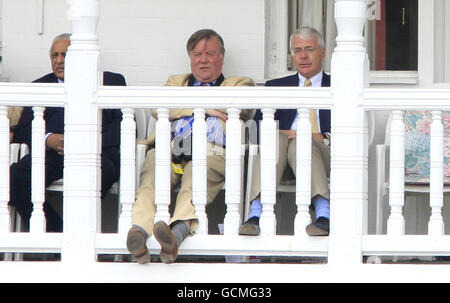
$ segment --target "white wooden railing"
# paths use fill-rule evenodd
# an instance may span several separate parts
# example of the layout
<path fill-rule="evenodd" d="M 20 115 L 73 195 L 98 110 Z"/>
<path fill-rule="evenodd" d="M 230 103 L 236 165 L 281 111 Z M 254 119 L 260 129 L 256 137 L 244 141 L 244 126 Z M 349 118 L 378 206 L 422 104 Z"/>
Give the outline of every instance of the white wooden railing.
<path fill-rule="evenodd" d="M 384 90 L 367 88 L 368 62 L 361 35 L 365 17 L 366 0 L 337 0 L 335 12 L 339 33 L 332 60 L 331 87 L 310 89 L 293 88 L 237 87 L 229 88 L 107 87 L 97 86 L 99 51 L 96 42 L 96 27 L 99 16 L 99 3 L 95 0 L 72 0 L 67 14 L 73 26 L 72 43 L 66 58 L 66 77 L 64 85 L 20 84 L 0 84 L 0 147 L 0 170 L 9 171 L 9 128 L 6 113 L 9 105 L 34 105 L 36 116 L 33 126 L 32 142 L 43 142 L 44 131 L 41 113 L 46 106 L 64 106 L 66 116 L 64 186 L 64 233 L 45 233 L 41 206 L 44 199 L 43 172 L 44 144 L 33 144 L 33 200 L 35 204 L 30 233 L 10 233 L 10 218 L 7 204 L 9 197 L 9 174 L 0 174 L 0 252 L 55 252 L 61 254 L 61 262 L 0 262 L 0 281 L 76 281 L 243 282 L 271 282 L 449 281 L 446 266 L 409 266 L 363 263 L 363 256 L 423 256 L 450 255 L 450 242 L 447 235 L 407 236 L 399 232 L 386 235 L 367 235 L 368 199 L 368 123 L 364 113 L 373 110 L 387 110 L 402 111 L 408 109 L 448 110 L 449 91 L 432 89 Z M 159 117 L 156 128 L 157 147 L 157 219 L 167 220 L 169 199 L 168 160 L 169 122 L 167 117 L 168 109 L 194 107 L 196 122 L 194 129 L 193 180 L 194 202 L 200 222 L 199 233 L 185 240 L 180 249 L 180 255 L 214 255 L 327 257 L 325 264 L 231 264 L 177 263 L 170 265 L 155 263 L 140 265 L 133 262 L 97 262 L 97 254 L 126 254 L 126 233 L 131 223 L 131 209 L 135 194 L 135 128 L 133 110 L 139 108 L 157 108 Z M 330 108 L 332 112 L 332 132 L 330 189 L 331 193 L 331 231 L 329 237 L 309 237 L 302 232 L 308 221 L 306 211 L 309 204 L 308 171 L 310 160 L 307 152 L 311 136 L 306 113 L 312 108 Z M 274 180 L 276 130 L 273 115 L 275 108 L 299 108 L 300 120 L 298 128 L 298 156 L 299 178 L 306 178 L 305 183 L 298 183 L 296 201 L 299 211 L 292 236 L 276 235 L 273 208 L 276 187 Z M 261 219 L 262 235 L 257 237 L 238 236 L 237 231 L 240 221 L 240 205 L 235 198 L 241 196 L 240 171 L 241 132 L 237 113 L 244 108 L 263 108 L 264 119 L 261 128 L 264 138 L 260 152 L 264 163 L 262 201 L 265 209 Z M 123 111 L 121 151 L 120 212 L 118 233 L 99 233 L 99 139 L 99 109 L 119 107 Z M 225 202 L 229 208 L 224 223 L 225 235 L 207 235 L 205 209 L 205 125 L 204 108 L 224 108 L 228 109 Z M 401 230 L 402 180 L 402 167 L 397 161 L 391 165 L 391 179 L 397 179 L 391 185 L 392 198 L 390 204 L 393 210 L 389 224 L 396 230 Z M 397 114 L 391 146 L 393 158 L 401 162 L 401 124 Z M 432 225 L 441 227 L 439 185 L 432 186 L 433 200 Z M 433 127 L 432 151 L 438 148 L 441 131 Z M 147 242 L 152 254 L 158 254 L 158 243 L 152 238 Z M 431 174 L 439 173 L 443 169 L 436 162 Z M 433 178 L 433 184 L 438 184 L 439 178 Z"/>
<path fill-rule="evenodd" d="M 332 108 L 331 88 L 303 89 L 256 87 L 212 88 L 123 87 L 98 87 L 98 108 L 121 108 L 123 115 L 122 127 L 120 201 L 122 210 L 119 219 L 119 232 L 114 234 L 95 233 L 95 245 L 91 251 L 93 260 L 96 254 L 127 254 L 125 243 L 126 234 L 131 224 L 131 209 L 135 196 L 135 133 L 134 108 L 158 107 L 159 118 L 156 126 L 158 142 L 157 149 L 165 148 L 170 140 L 170 126 L 167 116 L 168 109 L 192 106 L 202 122 L 194 130 L 194 134 L 205 133 L 204 108 L 228 108 L 229 113 L 237 113 L 240 109 L 261 106 L 264 110 L 264 122 L 261 127 L 262 136 L 266 137 L 261 146 L 262 154 L 275 145 L 275 124 L 273 118 L 273 108 L 290 108 L 294 102 L 298 106 L 300 115 L 298 138 L 310 142 L 310 128 L 307 111 L 311 108 Z M 361 235 L 360 256 L 425 256 L 450 255 L 447 235 L 443 235 L 442 202 L 442 179 L 431 177 L 432 215 L 430 219 L 432 226 L 438 225 L 440 233 L 430 228 L 430 236 L 405 236 L 402 209 L 404 201 L 403 193 L 404 175 L 404 128 L 401 113 L 406 110 L 432 110 L 437 124 L 441 123 L 440 110 L 449 110 L 450 89 L 431 89 L 385 90 L 368 88 L 364 90 L 364 110 L 393 110 L 394 116 L 391 131 L 390 199 L 391 213 L 389 224 L 394 231 L 386 235 Z M 229 180 L 241 180 L 241 126 L 237 115 L 230 115 L 227 124 L 227 150 L 233 150 L 235 159 L 226 162 L 226 202 L 229 207 L 225 223 L 225 235 L 207 235 L 207 216 L 199 215 L 200 229 L 196 235 L 187 239 L 181 247 L 180 254 L 197 255 L 237 255 L 330 257 L 329 242 L 333 237 L 333 226 L 330 237 L 315 238 L 306 236 L 303 229 L 308 222 L 309 188 L 300 186 L 296 195 L 298 210 L 294 236 L 275 236 L 272 195 L 269 199 L 263 197 L 264 209 L 269 209 L 267 219 L 261 221 L 263 235 L 255 238 L 236 235 L 241 219 L 241 204 L 236 202 L 235 197 L 241 197 L 240 181 L 230 184 Z M 65 234 L 44 233 L 44 219 L 41 206 L 45 192 L 43 181 L 44 149 L 33 143 L 33 185 L 33 200 L 35 204 L 30 233 L 11 233 L 8 206 L 8 174 L 1 174 L 0 210 L 1 246 L 2 252 L 64 252 Z M 22 84 L 0 84 L 0 108 L 1 134 L 4 145 L 8 147 L 9 133 L 6 104 L 27 105 L 38 103 L 43 106 L 34 107 L 35 113 L 41 113 L 44 106 L 63 106 L 64 92 L 62 85 Z M 205 154 L 200 154 L 194 150 L 193 192 L 196 209 L 200 214 L 204 211 L 205 191 L 204 176 L 196 177 L 205 171 Z M 169 184 L 157 186 L 157 196 L 166 198 L 158 200 L 158 217 L 167 221 L 170 197 Z M 431 151 L 442 153 L 443 129 L 432 126 L 431 131 Z M 162 151 L 156 168 L 159 179 L 164 180 L 169 171 L 169 153 Z M 44 131 L 42 115 L 36 115 L 32 132 L 33 142 L 43 141 Z M 303 169 L 310 166 L 310 159 L 307 155 L 308 144 L 299 144 L 298 159 L 304 159 L 296 164 Z M 0 168 L 9 171 L 9 149 L 3 149 L 1 156 Z M 435 161 L 430 175 L 442 176 L 442 161 Z M 273 174 L 264 174 L 266 189 L 275 188 Z M 200 140 L 194 144 L 199 150 L 206 148 L 206 138 L 200 135 Z M 152 254 L 158 254 L 158 243 L 150 238 L 149 244 Z M 331 217 L 336 226 L 343 220 L 348 220 L 348 213 L 341 217 Z M 357 219 L 363 222 L 362 230 L 367 228 L 367 222 L 362 211 Z M 266 157 L 266 162 L 274 166 L 276 158 Z M 332 188 L 341 181 L 331 178 L 330 183 Z M 64 213 L 65 219 L 71 219 L 71 213 Z M 274 196 L 276 191 L 265 191 Z M 361 170 L 368 169 L 366 164 Z"/>

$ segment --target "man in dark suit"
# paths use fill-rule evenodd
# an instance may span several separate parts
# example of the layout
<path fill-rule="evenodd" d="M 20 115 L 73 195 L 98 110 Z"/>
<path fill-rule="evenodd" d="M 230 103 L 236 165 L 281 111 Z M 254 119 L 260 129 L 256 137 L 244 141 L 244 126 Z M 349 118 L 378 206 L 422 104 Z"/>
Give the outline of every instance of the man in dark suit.
<path fill-rule="evenodd" d="M 115 109 L 104 109 L 102 113 L 102 141 L 101 164 L 102 175 L 101 182 L 101 198 L 103 199 L 111 186 L 119 179 L 120 171 L 120 125 L 122 118 L 122 111 Z M 56 180 L 63 178 L 64 132 L 64 108 L 46 108 L 44 112 L 44 118 L 46 125 L 45 182 L 46 187 Z M 11 165 L 10 172 L 10 204 L 14 206 L 24 221 L 27 229 L 33 208 L 31 200 L 31 154 L 28 154 L 18 162 Z M 56 37 L 53 41 L 50 53 L 52 72 L 34 81 L 36 83 L 64 83 L 64 68 L 65 56 L 70 43 L 70 34 L 63 34 Z M 14 128 L 12 142 L 17 143 L 26 143 L 31 148 L 31 125 L 33 117 L 32 107 L 25 107 L 18 123 Z M 45 201 L 44 210 L 47 222 L 47 231 L 58 232 L 62 231 L 62 220 L 51 206 Z M 126 85 L 125 78 L 120 74 L 104 72 L 103 77 L 104 85 L 122 86 Z"/>
<path fill-rule="evenodd" d="M 311 119 L 312 133 L 312 161 L 311 192 L 312 202 L 316 215 L 316 220 L 306 227 L 306 231 L 310 236 L 329 235 L 329 191 L 328 180 L 330 168 L 330 126 L 331 115 L 330 110 L 319 110 L 318 112 L 312 111 Z M 293 75 L 265 82 L 267 86 L 330 86 L 330 76 L 323 72 L 322 65 L 325 58 L 325 51 L 323 38 L 317 30 L 309 27 L 302 27 L 292 34 L 290 40 L 290 46 L 293 62 L 298 72 Z M 289 166 L 296 175 L 296 149 L 297 109 L 277 109 L 274 116 L 279 123 L 279 148 L 276 180 L 278 185 L 285 170 Z M 262 212 L 262 205 L 260 201 L 260 164 L 258 156 L 252 184 L 251 203 L 249 218 L 245 223 L 241 225 L 239 233 L 243 235 L 259 235 L 260 231 L 259 224 L 259 218 Z M 259 109 L 254 116 L 257 122 L 262 119 L 262 114 Z"/>

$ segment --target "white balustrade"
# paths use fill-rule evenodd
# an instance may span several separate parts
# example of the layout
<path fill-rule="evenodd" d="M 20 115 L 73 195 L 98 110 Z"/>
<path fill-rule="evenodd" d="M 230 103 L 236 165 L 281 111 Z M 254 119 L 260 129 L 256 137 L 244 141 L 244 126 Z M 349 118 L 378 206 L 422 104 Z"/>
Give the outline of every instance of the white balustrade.
<path fill-rule="evenodd" d="M 155 217 L 155 222 L 161 220 L 168 222 L 170 218 L 169 211 L 169 206 L 171 199 L 171 182 L 170 178 L 171 152 L 171 126 L 168 117 L 168 109 L 157 109 L 158 117 L 155 128 L 156 135 L 155 142 L 155 203 L 157 207 L 157 211 Z"/>
<path fill-rule="evenodd" d="M 45 232 L 46 228 L 45 229 L 46 224 L 43 209 L 43 204 L 45 201 L 45 178 L 42 176 L 45 176 L 45 123 L 43 117 L 44 107 L 33 107 L 34 118 L 32 122 L 32 151 L 31 182 L 31 198 L 33 205 L 33 210 L 30 222 L 30 232 Z"/>
<path fill-rule="evenodd" d="M 200 225 L 196 235 L 185 240 L 180 248 L 180 253 L 208 254 L 214 252 L 248 255 L 328 256 L 329 265 L 345 264 L 345 269 L 359 277 L 362 254 L 393 252 L 428 254 L 433 250 L 450 254 L 449 241 L 436 241 L 429 236 L 415 243 L 404 240 L 405 226 L 402 210 L 404 203 L 404 176 L 405 128 L 403 122 L 404 109 L 423 108 L 426 99 L 434 115 L 431 130 L 431 214 L 428 233 L 443 238 L 442 199 L 442 166 L 443 134 L 441 110 L 450 109 L 448 103 L 449 90 L 388 90 L 367 88 L 368 64 L 362 34 L 367 6 L 365 0 L 335 0 L 335 12 L 338 31 L 337 46 L 333 53 L 331 88 L 300 90 L 296 88 L 218 88 L 201 90 L 184 88 L 138 87 L 112 88 L 98 87 L 99 48 L 97 44 L 97 25 L 99 17 L 99 0 L 69 0 L 68 18 L 72 23 L 72 43 L 66 58 L 66 77 L 64 85 L 45 86 L 21 84 L 0 85 L 0 142 L 7 146 L 9 134 L 7 107 L 11 105 L 33 106 L 34 116 L 32 127 L 32 198 L 34 209 L 31 220 L 31 232 L 25 236 L 9 232 L 10 219 L 7 207 L 9 186 L 9 176 L 1 176 L 0 195 L 0 243 L 4 252 L 25 251 L 62 252 L 62 266 L 48 266 L 52 273 L 64 274 L 65 280 L 79 281 L 88 274 L 116 279 L 109 266 L 94 264 L 96 254 L 100 251 L 126 254 L 125 234 L 131 224 L 131 208 L 134 198 L 135 124 L 133 120 L 133 108 L 157 107 L 155 166 L 155 201 L 157 208 L 155 220 L 169 221 L 169 206 L 171 199 L 171 128 L 168 111 L 173 108 L 193 108 L 195 118 L 193 130 L 193 202 Z M 393 109 L 391 128 L 390 185 L 388 235 L 372 237 L 365 234 L 367 223 L 364 210 L 367 203 L 367 147 L 365 110 Z M 310 221 L 309 213 L 311 177 L 311 128 L 308 117 L 310 108 L 331 108 L 333 141 L 331 147 L 331 232 L 329 237 L 312 238 L 304 234 L 304 228 Z M 118 234 L 105 236 L 99 232 L 98 223 L 100 192 L 100 110 L 105 108 L 121 108 L 123 112 L 122 132 L 120 201 L 122 205 Z M 287 237 L 275 235 L 276 218 L 274 212 L 276 193 L 277 131 L 274 113 L 277 108 L 297 108 L 300 117 L 297 130 L 297 169 L 295 235 Z M 261 198 L 263 209 L 260 223 L 262 235 L 252 238 L 236 235 L 240 221 L 242 123 L 239 119 L 240 110 L 246 108 L 262 108 L 261 137 Z M 43 112 L 45 106 L 62 106 L 63 100 L 66 112 L 64 187 L 64 232 L 60 237 L 44 233 L 45 221 L 42 208 L 45 197 L 44 179 L 45 143 Z M 207 154 L 205 108 L 228 108 L 226 159 L 226 202 L 228 207 L 224 223 L 226 236 L 208 236 L 205 208 L 207 201 Z M 120 265 L 122 270 L 134 275 L 131 280 L 149 279 L 146 267 Z M 337 281 L 341 278 L 342 268 L 322 265 L 318 275 Z M 9 149 L 3 146 L 0 150 L 0 170 L 9 171 Z M 163 280 L 159 274 L 173 273 L 183 265 L 177 265 L 171 269 L 155 267 L 153 276 Z M 34 264 L 27 267 L 17 267 L 32 273 L 33 278 L 47 273 Z M 410 243 L 407 248 L 399 246 Z"/>
<path fill-rule="evenodd" d="M 403 111 L 392 111 L 392 119 L 390 127 L 391 139 L 390 160 L 389 194 L 389 204 L 391 211 L 387 224 L 387 233 L 390 235 L 400 235 L 405 233 L 405 222 L 402 211 L 404 204 L 404 192 L 405 170 L 405 126 L 403 121 L 404 113 Z"/>
<path fill-rule="evenodd" d="M 100 62 L 100 50 L 98 45 L 97 26 L 100 14 L 100 4 L 98 0 L 69 0 L 68 19 L 72 25 L 71 43 L 66 54 L 65 61 L 64 87 L 65 91 L 64 118 L 64 168 L 63 175 L 64 179 L 63 190 L 63 230 L 62 261 L 68 264 L 79 262 L 84 262 L 88 264 L 95 262 L 95 235 L 100 229 L 100 214 L 101 162 L 100 158 L 101 148 L 101 112 L 97 105 L 97 93 L 100 80 L 99 66 Z"/>
<path fill-rule="evenodd" d="M 364 215 L 364 211 L 367 207 L 367 195 L 365 186 L 367 182 L 367 160 L 363 151 L 369 147 L 364 146 L 364 90 L 368 86 L 369 64 L 367 53 L 364 44 L 363 30 L 366 19 L 367 4 L 365 0 L 348 1 L 344 0 L 335 0 L 335 17 L 338 34 L 336 38 L 336 47 L 333 51 L 331 62 L 331 89 L 332 93 L 331 124 L 332 142 L 330 148 L 331 163 L 330 172 L 330 241 L 328 249 L 329 255 L 328 260 L 330 264 L 357 264 L 361 262 L 361 256 L 357 251 L 361 249 L 361 237 L 366 231 L 367 219 Z"/>
<path fill-rule="evenodd" d="M 242 134 L 242 124 L 239 119 L 240 109 L 228 109 L 228 119 L 226 123 L 226 147 L 225 154 L 226 158 L 225 177 L 225 202 L 227 206 L 227 212 L 224 221 L 224 234 L 229 235 L 237 235 L 239 226 L 242 221 L 241 214 L 242 201 L 241 200 L 241 186 L 242 182 L 241 178 L 242 158 L 241 150 Z"/>
<path fill-rule="evenodd" d="M 204 235 L 208 233 L 208 221 L 205 209 L 207 202 L 207 155 L 208 151 L 206 142 L 207 128 L 205 118 L 205 109 L 196 108 L 194 111 L 194 121 L 192 127 L 193 132 L 192 139 L 192 201 L 194 204 L 196 214 L 199 224 L 197 233 Z"/>
<path fill-rule="evenodd" d="M 9 171 L 10 160 L 9 159 L 9 121 L 7 116 L 8 110 L 8 106 L 0 106 L 0 170 L 4 172 Z M 10 226 L 10 217 L 8 205 L 9 197 L 9 185 L 10 183 L 9 174 L 4 173 L 0 175 L 0 232 L 5 232 L 9 230 Z"/>
<path fill-rule="evenodd" d="M 132 223 L 132 206 L 135 200 L 136 182 L 135 176 L 136 158 L 135 149 L 136 151 L 136 124 L 134 120 L 134 109 L 126 108 L 121 110 L 123 115 L 121 126 L 121 149 L 120 153 L 121 157 L 120 162 L 120 171 L 121 175 L 120 180 L 119 194 L 121 206 L 121 209 L 119 221 L 119 233 L 126 233 L 129 229 Z"/>
<path fill-rule="evenodd" d="M 312 146 L 311 137 L 311 125 L 309 117 L 311 111 L 307 109 L 298 109 L 299 120 L 297 127 L 296 166 L 296 201 L 298 212 L 295 219 L 294 231 L 296 235 L 306 235 L 305 227 L 311 223 L 311 217 L 309 211 L 309 207 L 311 203 L 311 150 Z"/>
<path fill-rule="evenodd" d="M 432 122 L 430 126 L 430 198 L 431 214 L 428 227 L 428 234 L 433 235 L 444 235 L 444 224 L 441 212 L 443 205 L 443 196 L 444 172 L 443 168 L 444 150 L 443 137 L 444 139 L 444 127 L 442 123 L 442 111 L 432 111 Z"/>
<path fill-rule="evenodd" d="M 260 220 L 261 232 L 267 235 L 274 235 L 276 231 L 276 223 L 274 211 L 274 206 L 276 202 L 276 161 L 278 160 L 277 149 L 277 126 L 274 120 L 274 109 L 264 108 L 262 109 L 263 119 L 261 122 L 260 150 L 261 184 L 261 202 L 263 206 L 263 211 Z"/>

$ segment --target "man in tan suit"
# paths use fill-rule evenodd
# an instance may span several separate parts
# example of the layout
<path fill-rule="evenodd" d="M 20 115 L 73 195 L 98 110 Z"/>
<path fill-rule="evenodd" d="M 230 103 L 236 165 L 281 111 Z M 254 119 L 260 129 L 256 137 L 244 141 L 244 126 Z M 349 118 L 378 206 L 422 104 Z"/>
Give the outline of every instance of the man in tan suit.
<path fill-rule="evenodd" d="M 155 150 L 151 149 L 147 154 L 141 176 L 141 185 L 137 192 L 136 200 L 133 206 L 133 225 L 128 234 L 127 241 L 127 248 L 140 264 L 150 262 L 150 257 L 146 244 L 147 239 L 153 234 L 161 246 L 160 258 L 163 263 L 171 263 L 177 258 L 179 245 L 189 234 L 193 234 L 198 226 L 198 221 L 192 201 L 192 161 L 188 157 L 177 159 L 179 170 L 171 169 L 171 185 L 174 186 L 181 182 L 181 188 L 177 196 L 174 213 L 170 220 L 169 225 L 162 221 L 153 223 L 156 210 L 154 181 L 155 183 Z M 186 47 L 190 60 L 191 74 L 178 75 L 170 76 L 165 85 L 170 86 L 254 86 L 253 80 L 246 77 L 233 77 L 225 78 L 222 73 L 225 52 L 223 40 L 215 31 L 208 29 L 196 31 L 189 39 Z M 214 127 L 208 129 L 207 184 L 207 199 L 208 203 L 212 202 L 224 184 L 225 167 L 224 134 L 227 117 L 226 110 L 206 109 L 208 128 L 210 123 L 215 123 Z M 193 109 L 174 109 L 169 111 L 169 118 L 175 133 L 193 121 Z M 215 134 L 209 135 L 209 129 L 219 130 Z M 246 115 L 244 110 L 240 117 Z M 172 162 L 176 161 L 172 154 Z M 148 143 L 154 140 L 152 136 Z"/>

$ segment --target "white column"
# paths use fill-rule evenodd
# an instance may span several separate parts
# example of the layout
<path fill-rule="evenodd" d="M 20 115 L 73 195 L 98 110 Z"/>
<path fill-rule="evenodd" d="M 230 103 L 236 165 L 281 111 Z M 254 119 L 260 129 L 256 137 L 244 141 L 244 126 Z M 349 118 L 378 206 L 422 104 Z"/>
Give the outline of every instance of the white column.
<path fill-rule="evenodd" d="M 64 159 L 64 233 L 62 253 L 62 261 L 71 264 L 95 262 L 95 236 L 100 226 L 100 189 L 101 177 L 100 173 L 101 129 L 101 113 L 96 104 L 96 99 L 99 80 L 98 70 L 100 57 L 97 41 L 97 25 L 99 17 L 99 0 L 68 0 L 68 18 L 72 23 L 72 31 L 71 42 L 65 61 L 65 80 L 66 98 L 65 102 Z"/>
<path fill-rule="evenodd" d="M 404 111 L 393 111 L 391 115 L 390 134 L 390 152 L 389 185 L 389 197 L 390 215 L 387 221 L 387 235 L 400 235 L 405 233 L 405 221 L 403 216 L 404 196 L 405 168 L 405 127 L 403 119 L 404 115 Z"/>
<path fill-rule="evenodd" d="M 205 210 L 207 202 L 207 137 L 206 139 L 207 130 L 205 118 L 205 110 L 198 108 L 194 110 L 194 120 L 192 128 L 193 132 L 192 145 L 192 201 L 194 205 L 199 224 L 197 231 L 198 234 L 208 234 L 208 222 Z"/>
<path fill-rule="evenodd" d="M 442 111 L 432 111 L 432 123 L 430 127 L 430 199 L 431 215 L 428 227 L 428 234 L 433 235 L 444 235 L 444 224 L 441 211 L 443 206 L 443 180 L 444 173 L 443 168 L 444 148 L 444 144 L 443 140 L 444 136 L 444 127 L 442 123 Z"/>
<path fill-rule="evenodd" d="M 307 109 L 298 109 L 299 120 L 297 127 L 296 166 L 296 202 L 298 211 L 296 216 L 294 229 L 295 231 L 295 235 L 306 235 L 306 226 L 311 223 L 311 217 L 309 213 L 309 206 L 311 203 L 311 150 L 312 146 L 311 137 L 311 125 L 309 117 L 311 111 Z"/>
<path fill-rule="evenodd" d="M 261 233 L 268 235 L 275 235 L 276 231 L 276 220 L 274 212 L 274 206 L 276 202 L 276 167 L 278 146 L 278 142 L 276 142 L 277 136 L 277 129 L 274 117 L 275 109 L 262 108 L 263 118 L 261 122 L 260 150 L 261 186 L 261 202 L 263 206 L 263 211 L 260 220 Z"/>
<path fill-rule="evenodd" d="M 364 88 L 368 86 L 368 59 L 362 34 L 366 18 L 367 5 L 365 0 L 335 0 L 335 15 L 338 32 L 336 40 L 337 45 L 332 56 L 331 73 L 331 84 L 333 100 L 331 128 L 332 137 L 331 148 L 331 172 L 330 189 L 331 193 L 330 202 L 331 210 L 328 260 L 329 264 L 337 265 L 356 264 L 362 262 L 361 247 L 361 235 L 366 232 L 367 220 L 363 215 L 367 206 L 367 147 L 364 138 L 364 110 L 363 106 Z"/>
<path fill-rule="evenodd" d="M 126 234 L 132 223 L 132 206 L 135 200 L 136 184 L 136 175 L 135 171 L 136 165 L 136 157 L 135 153 L 136 145 L 136 124 L 134 118 L 134 109 L 126 108 L 122 110 L 123 116 L 121 124 L 121 149 L 120 186 L 119 199 L 121 206 L 121 210 L 119 220 L 119 233 Z"/>
<path fill-rule="evenodd" d="M 437 44 L 439 37 L 435 37 L 437 32 L 434 25 L 440 23 L 435 23 L 435 12 L 437 4 L 435 0 L 429 1 L 418 1 L 418 67 L 419 85 L 430 85 L 434 82 L 435 76 L 435 70 L 440 67 L 436 65 L 436 61 L 440 60 L 437 56 L 438 49 L 437 48 Z"/>
<path fill-rule="evenodd" d="M 0 106 L 0 170 L 4 172 L 9 172 L 10 159 L 9 158 L 10 151 L 9 136 L 9 121 L 7 115 L 8 111 L 8 107 L 4 106 Z M 8 205 L 9 199 L 9 192 L 10 178 L 9 173 L 4 173 L 0 175 L 0 233 L 5 233 L 9 231 L 10 225 L 10 217 Z"/>
<path fill-rule="evenodd" d="M 231 235 L 237 235 L 241 218 L 240 212 L 241 200 L 241 148 L 242 126 L 241 122 L 239 119 L 240 109 L 228 109 L 228 119 L 226 123 L 226 156 L 225 181 L 226 183 L 225 200 L 227 207 L 227 212 L 224 221 L 224 234 Z"/>
<path fill-rule="evenodd" d="M 171 126 L 168 119 L 169 109 L 157 109 L 158 118 L 156 123 L 155 130 L 155 202 L 157 210 L 154 221 L 156 222 L 160 220 L 168 223 L 170 218 L 169 211 L 169 206 L 171 198 L 171 184 L 170 180 L 171 166 L 171 150 L 170 146 Z"/>
<path fill-rule="evenodd" d="M 32 147 L 31 186 L 31 200 L 33 204 L 33 208 L 32 215 L 30 219 L 30 232 L 34 232 L 41 233 L 46 231 L 46 223 L 43 210 L 43 204 L 45 201 L 45 137 L 45 123 L 43 117 L 44 107 L 33 107 L 33 111 L 34 117 L 32 123 Z"/>

